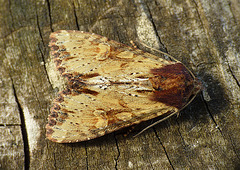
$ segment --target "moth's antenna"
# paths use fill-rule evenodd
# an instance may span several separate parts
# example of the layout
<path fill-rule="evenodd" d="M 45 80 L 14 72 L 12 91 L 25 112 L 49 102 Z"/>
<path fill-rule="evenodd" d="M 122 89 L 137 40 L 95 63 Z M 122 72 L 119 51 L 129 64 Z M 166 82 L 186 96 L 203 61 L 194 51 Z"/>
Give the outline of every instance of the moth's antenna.
<path fill-rule="evenodd" d="M 141 134 L 146 130 L 150 128 L 163 121 L 176 114 L 180 112 L 174 112 L 164 118 L 159 120 L 148 126 L 132 137 L 135 137 Z"/>
<path fill-rule="evenodd" d="M 196 78 L 194 74 L 188 69 L 189 68 L 184 65 L 186 64 L 184 64 L 170 55 L 166 53 L 159 50 L 153 48 L 143 43 L 142 44 L 148 48 L 151 48 L 149 49 L 154 50 L 164 55 L 166 55 L 176 62 L 180 62 L 188 71 L 190 73 L 194 80 L 196 80 Z M 183 106 L 179 111 L 183 110 L 183 109 L 189 105 L 194 99 L 198 93 L 201 89 L 201 87 L 199 87 L 199 88 L 195 93 L 195 94 L 188 102 L 188 103 Z M 160 120 L 159 122 L 155 122 L 154 125 L 156 124 L 161 122 Z M 150 127 L 152 127 L 151 124 Z M 141 43 L 140 41 L 139 43 Z"/>
<path fill-rule="evenodd" d="M 188 103 L 184 105 L 178 112 L 174 112 L 162 119 L 157 121 L 145 128 L 135 135 L 133 136 L 135 137 L 139 135 L 145 131 L 146 130 L 165 120 L 174 115 L 178 113 L 190 104 L 194 99 L 198 93 L 201 88 L 198 88 L 200 89 L 196 91 L 194 96 L 187 102 Z M 149 46 L 144 43 L 137 41 L 137 42 L 150 49 L 158 52 L 162 54 L 167 56 L 176 62 L 178 62 L 184 65 L 185 69 L 186 68 L 193 78 L 195 80 L 196 78 L 194 74 L 181 62 L 175 58 L 168 54 L 164 52 L 153 48 Z"/>
<path fill-rule="evenodd" d="M 137 42 L 150 49 L 158 52 L 162 54 L 167 56 L 176 62 L 178 62 L 184 65 L 184 66 L 188 71 L 194 79 L 196 78 L 194 74 L 181 62 L 172 56 L 164 52 L 153 48 L 149 46 L 144 43 L 137 40 Z"/>
<path fill-rule="evenodd" d="M 194 96 L 188 101 L 188 103 L 183 106 L 179 111 L 175 112 L 172 113 L 164 118 L 159 120 L 148 126 L 132 137 L 135 137 L 141 134 L 146 130 L 154 126 L 167 119 L 176 114 L 179 115 L 179 112 L 189 105 L 194 99 L 198 93 L 197 91 Z M 200 90 L 199 88 L 198 92 Z"/>

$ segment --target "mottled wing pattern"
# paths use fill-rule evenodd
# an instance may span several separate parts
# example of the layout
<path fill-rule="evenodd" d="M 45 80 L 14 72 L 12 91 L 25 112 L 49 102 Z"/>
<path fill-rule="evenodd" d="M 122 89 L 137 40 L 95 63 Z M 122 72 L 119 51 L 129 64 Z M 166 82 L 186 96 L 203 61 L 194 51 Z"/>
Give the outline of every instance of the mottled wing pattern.
<path fill-rule="evenodd" d="M 55 32 L 50 35 L 50 43 L 51 51 L 50 56 L 56 65 L 56 69 L 60 76 L 64 77 L 66 86 L 63 91 L 60 91 L 57 98 L 53 101 L 53 105 L 47 126 L 47 138 L 55 142 L 63 143 L 76 142 L 92 139 L 125 127 L 145 121 L 167 113 L 171 113 L 178 112 L 181 107 L 187 103 L 194 90 L 194 80 L 182 64 L 165 60 L 140 50 L 134 49 L 125 45 L 98 35 L 79 31 L 69 31 L 64 30 Z M 180 87 L 184 86 L 184 90 L 172 90 Z M 176 84 L 176 79 L 180 84 Z"/>

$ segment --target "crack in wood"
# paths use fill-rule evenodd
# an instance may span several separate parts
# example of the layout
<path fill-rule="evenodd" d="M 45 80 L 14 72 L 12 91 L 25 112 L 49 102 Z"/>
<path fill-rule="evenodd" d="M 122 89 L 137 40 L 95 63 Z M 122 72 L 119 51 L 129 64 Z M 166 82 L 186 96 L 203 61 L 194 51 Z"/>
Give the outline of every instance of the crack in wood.
<path fill-rule="evenodd" d="M 154 126 L 153 128 L 154 132 L 157 138 L 160 143 L 160 145 L 161 145 L 168 160 L 170 165 L 171 166 L 173 170 L 175 169 L 170 159 L 170 157 L 169 157 L 166 149 L 161 141 L 160 137 L 159 137 L 155 128 Z"/>
<path fill-rule="evenodd" d="M 115 169 L 117 170 L 118 168 L 117 169 L 119 157 L 120 157 L 120 151 L 118 143 L 115 132 L 114 134 L 114 138 L 115 140 L 118 153 L 117 157 L 115 159 Z"/>
<path fill-rule="evenodd" d="M 17 103 L 18 108 L 20 116 L 21 123 L 20 127 L 21 125 L 22 136 L 23 140 L 24 150 L 25 168 L 23 169 L 28 170 L 29 170 L 30 162 L 30 158 L 29 145 L 27 133 L 25 121 L 25 119 L 22 107 L 17 96 L 16 90 L 14 84 L 12 77 L 11 79 L 12 83 L 12 87 L 16 103 Z"/>

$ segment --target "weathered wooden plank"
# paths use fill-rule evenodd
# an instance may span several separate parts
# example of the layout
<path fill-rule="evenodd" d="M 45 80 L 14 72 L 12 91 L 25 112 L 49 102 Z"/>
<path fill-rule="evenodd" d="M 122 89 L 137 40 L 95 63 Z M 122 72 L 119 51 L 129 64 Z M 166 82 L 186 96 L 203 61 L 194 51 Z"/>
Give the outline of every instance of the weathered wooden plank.
<path fill-rule="evenodd" d="M 2 142 L 6 147 L 1 150 L 4 154 L 0 161 L 4 168 L 11 164 L 12 169 L 22 169 L 25 156 L 26 160 L 26 167 L 32 169 L 115 169 L 220 169 L 239 169 L 240 147 L 240 82 L 239 41 L 240 23 L 240 2 L 233 0 L 213 2 L 204 0 L 192 1 L 188 0 L 172 1 L 157 0 L 153 1 L 100 1 L 8 1 L 2 0 L 0 8 L 0 47 L 1 94 L 0 117 Z M 47 75 L 45 64 L 48 58 L 48 44 L 50 32 L 60 29 L 75 29 L 93 32 L 127 44 L 132 40 L 138 40 L 150 46 L 167 52 L 181 61 L 197 75 L 203 85 L 203 91 L 190 106 L 183 111 L 178 118 L 172 118 L 148 130 L 134 139 L 130 136 L 124 137 L 122 133 L 118 132 L 90 141 L 73 144 L 58 144 L 45 140 L 45 125 L 52 99 L 56 96 L 57 89 L 53 89 Z M 12 143 L 18 143 L 15 150 L 11 151 Z M 22 138 L 20 123 L 25 131 Z M 20 117 L 25 121 L 20 121 Z"/>

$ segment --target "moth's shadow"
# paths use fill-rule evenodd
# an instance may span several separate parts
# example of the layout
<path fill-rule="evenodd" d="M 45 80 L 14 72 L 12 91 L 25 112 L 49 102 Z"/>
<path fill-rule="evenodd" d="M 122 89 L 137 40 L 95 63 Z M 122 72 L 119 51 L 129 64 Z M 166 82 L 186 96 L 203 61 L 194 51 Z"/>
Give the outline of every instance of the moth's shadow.
<path fill-rule="evenodd" d="M 179 120 L 183 122 L 186 121 L 196 120 L 207 121 L 209 116 L 213 116 L 220 113 L 224 110 L 229 107 L 229 99 L 225 92 L 224 88 L 223 87 L 220 82 L 211 75 L 209 74 L 203 74 L 205 75 L 201 78 L 202 82 L 203 89 L 200 93 L 191 104 L 182 111 Z"/>

